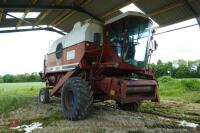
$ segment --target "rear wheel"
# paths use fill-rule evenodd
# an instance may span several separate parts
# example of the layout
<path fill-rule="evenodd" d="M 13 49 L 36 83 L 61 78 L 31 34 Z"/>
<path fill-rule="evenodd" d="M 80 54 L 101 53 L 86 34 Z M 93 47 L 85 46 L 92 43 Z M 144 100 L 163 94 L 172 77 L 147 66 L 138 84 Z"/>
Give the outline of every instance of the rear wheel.
<path fill-rule="evenodd" d="M 49 92 L 48 88 L 41 88 L 40 92 L 39 93 L 39 99 L 38 97 L 39 102 L 44 104 L 49 103 Z"/>
<path fill-rule="evenodd" d="M 93 98 L 92 90 L 86 81 L 79 77 L 72 77 L 67 80 L 63 86 L 61 94 L 61 103 L 62 105 L 65 118 L 71 120 L 77 120 L 84 119 L 89 115 L 92 108 Z"/>

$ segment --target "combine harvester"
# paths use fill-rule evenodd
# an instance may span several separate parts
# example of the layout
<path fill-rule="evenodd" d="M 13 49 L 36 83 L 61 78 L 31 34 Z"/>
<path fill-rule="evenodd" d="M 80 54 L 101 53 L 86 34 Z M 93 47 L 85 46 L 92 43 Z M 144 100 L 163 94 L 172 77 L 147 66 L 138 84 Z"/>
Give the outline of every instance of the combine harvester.
<path fill-rule="evenodd" d="M 90 19 L 83 22 L 77 22 L 74 26 L 71 32 L 57 40 L 53 44 L 50 48 L 48 53 L 45 57 L 44 64 L 44 71 L 41 75 L 46 83 L 46 88 L 41 88 L 39 95 L 39 101 L 42 103 L 48 103 L 51 96 L 61 97 L 61 104 L 63 108 L 65 118 L 71 120 L 78 120 L 86 118 L 89 115 L 92 108 L 93 102 L 111 99 L 115 100 L 121 109 L 136 109 L 141 101 L 146 100 L 150 100 L 155 102 L 159 102 L 158 85 L 155 76 L 154 71 L 148 68 L 148 63 L 152 53 L 157 47 L 156 41 L 152 38 L 154 33 L 152 21 L 146 15 L 136 12 L 128 12 L 117 16 L 103 23 L 96 20 Z"/>

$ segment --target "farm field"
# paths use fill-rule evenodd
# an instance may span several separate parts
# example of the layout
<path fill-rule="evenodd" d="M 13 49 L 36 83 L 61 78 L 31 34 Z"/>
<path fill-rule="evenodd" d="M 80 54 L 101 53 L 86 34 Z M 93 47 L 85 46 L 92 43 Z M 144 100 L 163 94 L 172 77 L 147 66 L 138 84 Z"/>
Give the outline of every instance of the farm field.
<path fill-rule="evenodd" d="M 40 128 L 32 131 L 35 132 L 96 132 L 100 133 L 109 132 L 168 132 L 200 132 L 200 80 L 196 79 L 173 79 L 169 77 L 163 77 L 159 79 L 161 103 L 144 102 L 137 112 L 125 111 L 117 109 L 117 107 L 114 101 L 107 101 L 94 104 L 94 108 L 90 117 L 85 120 L 77 121 L 76 122 L 68 121 L 63 118 L 62 109 L 60 106 L 60 98 L 52 98 L 50 104 L 38 104 L 37 98 L 40 88 L 44 86 L 44 83 L 39 82 L 31 83 L 0 83 L 0 132 L 23 132 L 27 130 L 25 128 L 15 129 L 13 127 L 24 125 L 29 125 L 35 123 L 40 123 Z"/>
<path fill-rule="evenodd" d="M 44 83 L 38 82 L 33 82 L 29 83 L 0 83 L 0 101 L 1 105 L 0 108 L 0 112 L 6 113 L 10 111 L 14 110 L 31 102 L 37 97 L 40 87 L 41 89 L 44 85 Z"/>

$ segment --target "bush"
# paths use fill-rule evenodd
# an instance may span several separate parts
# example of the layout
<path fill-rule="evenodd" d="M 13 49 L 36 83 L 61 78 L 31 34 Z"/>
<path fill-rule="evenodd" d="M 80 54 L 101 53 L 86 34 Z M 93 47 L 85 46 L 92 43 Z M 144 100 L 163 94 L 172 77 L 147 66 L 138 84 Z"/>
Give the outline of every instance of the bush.
<path fill-rule="evenodd" d="M 181 80 L 181 82 L 185 90 L 190 91 L 200 91 L 200 80 L 195 79 L 192 79 L 188 80 Z"/>
<path fill-rule="evenodd" d="M 163 76 L 158 79 L 159 81 L 160 82 L 165 83 L 173 80 L 174 79 L 170 76 Z"/>

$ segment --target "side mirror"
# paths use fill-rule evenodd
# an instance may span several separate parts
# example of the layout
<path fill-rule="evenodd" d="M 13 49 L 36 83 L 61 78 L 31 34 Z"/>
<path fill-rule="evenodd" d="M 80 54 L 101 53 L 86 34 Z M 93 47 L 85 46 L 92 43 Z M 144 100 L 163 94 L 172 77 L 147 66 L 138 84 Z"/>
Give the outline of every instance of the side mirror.
<path fill-rule="evenodd" d="M 156 40 L 154 40 L 154 50 L 156 50 L 158 46 L 158 44 Z"/>

